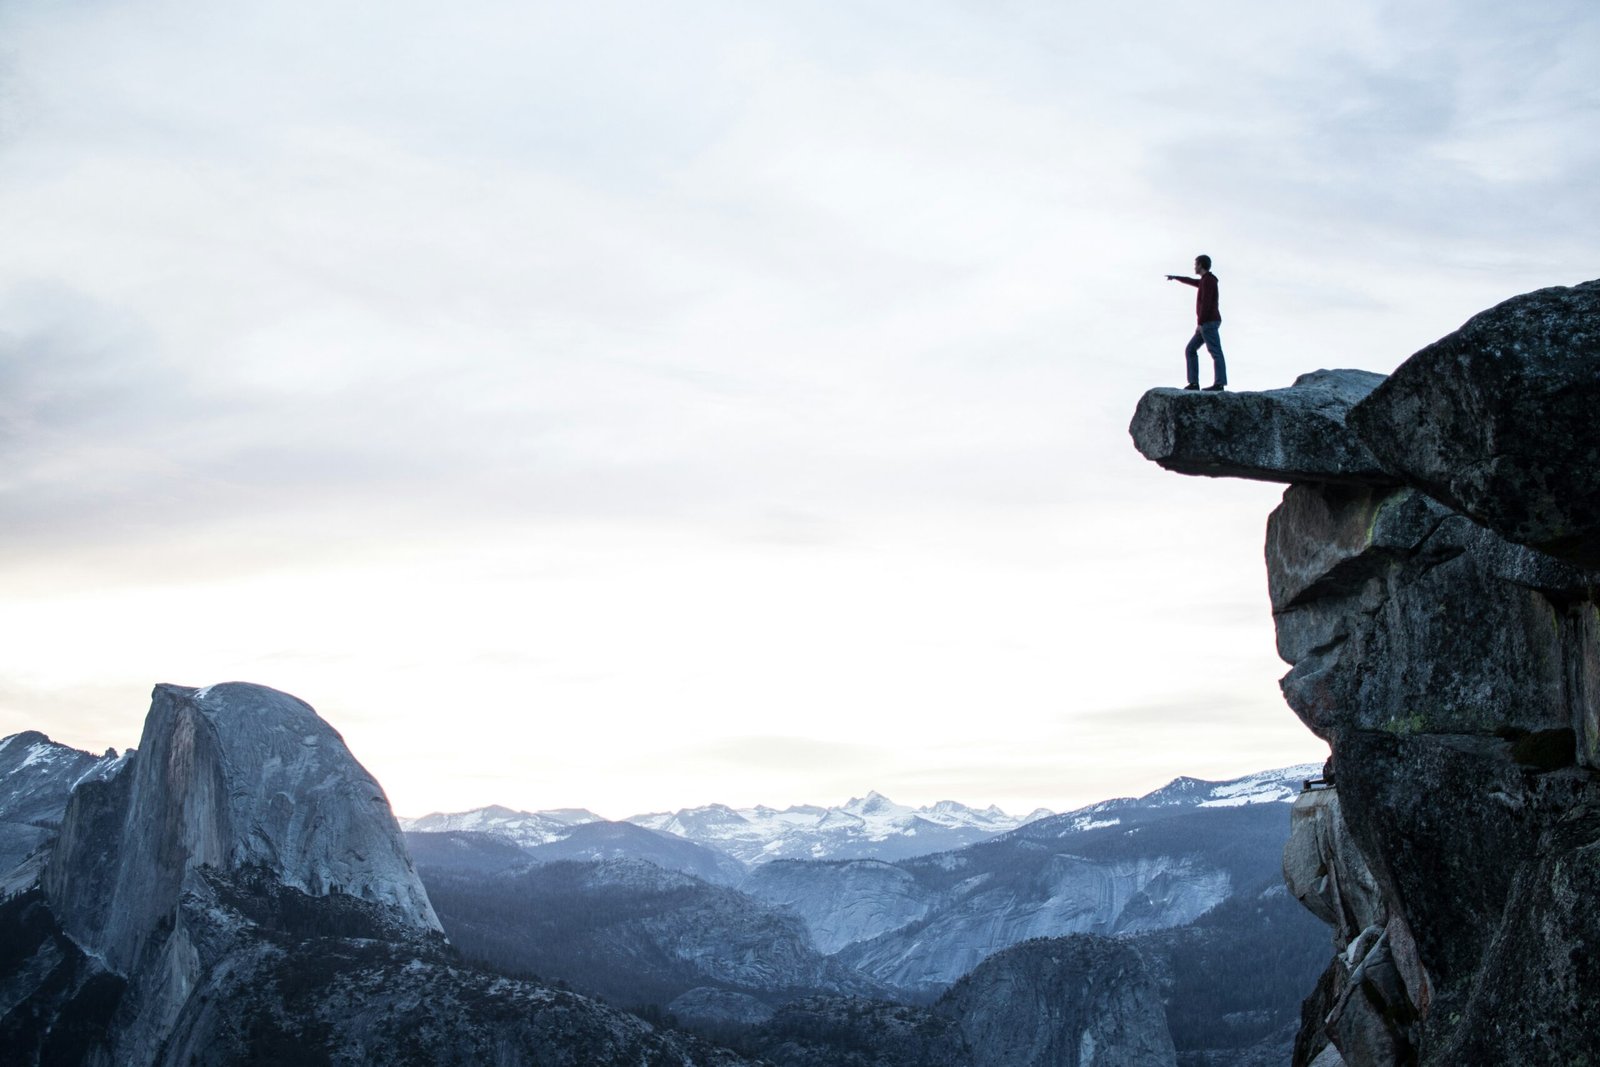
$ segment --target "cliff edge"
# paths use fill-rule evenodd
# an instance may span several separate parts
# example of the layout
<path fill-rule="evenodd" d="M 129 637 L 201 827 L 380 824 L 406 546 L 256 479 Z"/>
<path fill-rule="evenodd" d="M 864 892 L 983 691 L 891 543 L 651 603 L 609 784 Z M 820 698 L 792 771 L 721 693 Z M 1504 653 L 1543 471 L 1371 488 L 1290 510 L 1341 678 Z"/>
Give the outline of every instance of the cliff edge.
<path fill-rule="evenodd" d="M 1600 284 L 1599 280 L 1514 296 L 1418 352 L 1387 378 L 1364 371 L 1318 371 L 1270 393 L 1206 394 L 1156 388 L 1142 398 L 1129 431 L 1142 454 L 1177 472 L 1279 481 L 1289 486 L 1266 526 L 1267 586 L 1280 655 L 1291 667 L 1281 684 L 1288 706 L 1332 748 L 1327 788 L 1307 792 L 1296 805 L 1284 873 L 1292 893 L 1333 927 L 1335 955 L 1304 1008 L 1296 1065 L 1566 1064 L 1600 1061 L 1600 1032 L 1580 1021 L 1600 984 L 1600 598 Z"/>

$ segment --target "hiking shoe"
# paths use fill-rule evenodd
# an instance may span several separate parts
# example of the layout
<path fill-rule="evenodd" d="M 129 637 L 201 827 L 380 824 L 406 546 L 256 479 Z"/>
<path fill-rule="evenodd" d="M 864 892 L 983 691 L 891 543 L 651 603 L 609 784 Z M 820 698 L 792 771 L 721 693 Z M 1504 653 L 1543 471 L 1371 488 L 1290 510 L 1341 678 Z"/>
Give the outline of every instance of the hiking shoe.
<path fill-rule="evenodd" d="M 1225 384 L 1214 384 L 1207 387 L 1202 391 L 1211 391 L 1216 392 L 1225 391 L 1226 387 Z"/>
<path fill-rule="evenodd" d="M 1189 383 L 1182 388 L 1186 391 L 1193 390 L 1197 390 L 1200 388 L 1197 383 Z"/>

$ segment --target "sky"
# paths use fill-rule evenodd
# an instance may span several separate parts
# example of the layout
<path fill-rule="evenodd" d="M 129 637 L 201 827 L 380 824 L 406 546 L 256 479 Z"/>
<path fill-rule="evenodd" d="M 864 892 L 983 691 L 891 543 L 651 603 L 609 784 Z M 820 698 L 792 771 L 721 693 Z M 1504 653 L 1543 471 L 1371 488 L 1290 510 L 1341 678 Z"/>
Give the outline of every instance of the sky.
<path fill-rule="evenodd" d="M 36 728 L 80 749 L 135 746 L 153 685 L 251 681 L 295 693 L 333 723 L 404 816 L 477 807 L 587 807 L 609 817 L 705 804 L 837 803 L 875 789 L 899 800 L 1062 810 L 1190 775 L 1220 779 L 1326 755 L 1282 701 L 1262 559 L 1263 527 L 1281 486 L 1173 476 L 1136 454 L 1125 428 L 1144 389 L 1180 385 L 1194 291 L 1163 279 L 1206 251 L 1215 261 L 1232 389 L 1275 389 L 1318 367 L 1382 371 L 1509 295 L 1600 276 L 1600 8 L 1589 0 L 1285 3 L 870 2 L 417 3 L 4 0 L 0 29 L 0 735 Z"/>

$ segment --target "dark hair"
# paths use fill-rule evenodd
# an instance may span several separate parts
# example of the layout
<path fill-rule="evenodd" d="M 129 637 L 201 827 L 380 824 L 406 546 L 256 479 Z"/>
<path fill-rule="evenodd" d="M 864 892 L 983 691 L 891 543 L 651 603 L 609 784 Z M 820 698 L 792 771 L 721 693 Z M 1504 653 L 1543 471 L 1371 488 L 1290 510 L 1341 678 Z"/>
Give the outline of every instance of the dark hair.
<path fill-rule="evenodd" d="M 1208 255 L 1200 254 L 1195 257 L 1198 265 L 1207 270 L 1211 269 L 1212 264 L 1211 259 Z"/>

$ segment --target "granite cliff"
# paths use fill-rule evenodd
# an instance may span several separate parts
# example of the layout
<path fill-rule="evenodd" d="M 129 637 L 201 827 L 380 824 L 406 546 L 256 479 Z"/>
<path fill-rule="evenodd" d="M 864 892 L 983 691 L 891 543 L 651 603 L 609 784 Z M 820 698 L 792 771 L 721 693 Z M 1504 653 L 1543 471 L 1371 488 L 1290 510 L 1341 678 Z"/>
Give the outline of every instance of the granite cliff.
<path fill-rule="evenodd" d="M 1288 705 L 1332 750 L 1326 788 L 1309 791 L 1296 803 L 1284 867 L 1289 889 L 1333 928 L 1335 955 L 1304 1007 L 1296 1065 L 1570 1064 L 1600 1062 L 1600 1031 L 1584 1023 L 1584 1008 L 1600 990 L 1600 665 L 1600 323 L 1600 280 L 1514 296 L 1416 353 L 1387 378 L 1358 370 L 1317 371 L 1284 390 L 1206 395 L 1159 388 L 1142 397 L 1129 431 L 1142 454 L 1176 472 L 1277 481 L 1289 484 L 1266 529 L 1267 588 L 1280 656 L 1292 667 L 1281 684 Z"/>
<path fill-rule="evenodd" d="M 27 733 L 6 741 L 5 810 L 45 835 L 4 878 L 0 904 L 0 1059 L 7 1063 L 208 1067 L 227 1064 L 650 1064 L 656 1067 L 736 1067 L 749 1061 L 688 1033 L 663 1030 L 576 992 L 525 978 L 524 957 L 496 964 L 489 949 L 515 928 L 557 966 L 565 946 L 584 959 L 608 952 L 615 968 L 658 972 L 661 997 L 768 1062 L 796 1065 L 866 1063 L 932 1067 L 1166 1067 L 1175 1061 L 1158 982 L 1133 944 L 1093 937 L 1029 941 L 993 955 L 928 1009 L 860 998 L 878 988 L 813 949 L 804 920 L 727 888 L 636 860 L 506 864 L 505 842 L 466 835 L 418 835 L 456 874 L 425 888 L 381 788 L 309 704 L 264 687 L 233 683 L 198 689 L 156 686 L 139 746 L 124 757 L 96 759 Z M 1115 899 L 1108 914 L 1136 910 L 1134 926 L 1161 922 L 1155 897 L 1184 896 L 1147 878 L 1139 901 Z M 472 955 L 445 940 L 439 915 L 454 916 L 453 938 L 485 931 Z M 1067 835 L 1075 827 L 1040 824 L 1032 832 Z M 511 908 L 510 925 L 494 926 L 496 907 Z"/>
<path fill-rule="evenodd" d="M 199 1065 L 250 1063 L 538 1064 L 605 1063 L 737 1065 L 739 1058 L 685 1037 L 658 1033 L 640 1020 L 577 995 L 467 966 L 449 947 L 382 791 L 328 724 L 300 700 L 260 686 L 229 684 L 200 689 L 157 686 L 137 752 L 111 764 L 80 767 L 55 841 L 8 874 L 0 912 L 0 1045 L 7 1063 Z"/>

